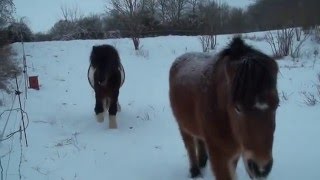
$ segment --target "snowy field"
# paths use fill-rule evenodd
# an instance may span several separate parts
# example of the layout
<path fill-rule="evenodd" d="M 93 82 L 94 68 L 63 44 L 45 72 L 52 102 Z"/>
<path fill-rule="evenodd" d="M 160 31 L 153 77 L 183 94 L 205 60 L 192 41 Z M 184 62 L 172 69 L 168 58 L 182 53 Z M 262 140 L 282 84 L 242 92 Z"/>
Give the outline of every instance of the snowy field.
<path fill-rule="evenodd" d="M 168 79 L 169 69 L 173 60 L 183 53 L 193 51 L 202 51 L 198 37 L 168 36 L 166 37 L 146 38 L 141 40 L 142 50 L 135 52 L 130 39 L 107 40 L 90 40 L 80 41 L 27 43 L 25 48 L 29 75 L 38 75 L 41 86 L 39 91 L 29 90 L 25 106 L 30 122 L 27 132 L 29 146 L 26 148 L 23 141 L 21 152 L 19 133 L 9 140 L 1 142 L 0 149 L 2 180 L 14 180 L 19 179 L 19 167 L 20 157 L 22 151 L 20 168 L 21 179 L 38 180 L 87 180 L 91 179 L 122 180 L 186 180 L 189 176 L 188 158 L 169 105 L 168 90 Z M 320 163 L 320 103 L 310 107 L 304 103 L 305 99 L 301 92 L 313 93 L 320 101 L 320 95 L 316 94 L 317 73 L 320 73 L 320 63 L 319 56 L 313 67 L 314 58 L 313 51 L 320 46 L 308 40 L 303 49 L 303 55 L 298 62 L 294 62 L 288 57 L 278 61 L 280 68 L 278 85 L 281 101 L 277 114 L 277 125 L 274 146 L 274 167 L 268 179 L 275 180 L 313 180 L 320 179 L 319 169 Z M 87 80 L 88 59 L 92 46 L 107 43 L 115 46 L 119 51 L 126 74 L 126 80 L 120 92 L 120 102 L 123 111 L 118 114 L 118 130 L 107 130 L 107 116 L 104 123 L 100 124 L 95 120 L 94 111 L 94 93 Z M 5 135 L 16 130 L 20 121 L 19 113 L 12 113 Z M 270 55 L 271 50 L 266 42 L 245 40 L 250 44 Z M 241 161 L 237 170 L 239 180 L 249 179 Z M 218 36 L 218 51 L 229 42 L 231 36 Z M 17 52 L 17 59 L 21 60 L 22 55 L 21 44 L 16 43 L 12 45 Z M 11 96 L 3 96 L 6 106 L 0 108 L 0 112 L 10 107 Z M 206 167 L 204 179 L 208 180 L 213 178 L 210 168 Z M 5 116 L 0 121 L 0 128 L 4 125 Z M 258 37 L 263 33 L 256 33 Z M 18 107 L 17 100 L 14 107 Z M 20 83 L 23 77 L 19 77 Z"/>

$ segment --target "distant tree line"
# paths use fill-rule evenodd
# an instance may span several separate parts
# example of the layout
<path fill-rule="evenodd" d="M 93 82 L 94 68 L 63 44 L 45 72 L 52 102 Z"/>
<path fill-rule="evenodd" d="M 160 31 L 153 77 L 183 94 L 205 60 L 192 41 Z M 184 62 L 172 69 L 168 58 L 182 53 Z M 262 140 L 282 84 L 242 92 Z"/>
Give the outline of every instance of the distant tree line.
<path fill-rule="evenodd" d="M 61 7 L 62 17 L 48 32 L 32 34 L 27 25 L 21 22 L 12 24 L 5 28 L 10 41 L 11 42 L 19 41 L 20 37 L 18 32 L 22 32 L 25 41 L 65 40 L 78 39 L 96 39 L 118 37 L 131 37 L 134 43 L 139 43 L 139 38 L 149 36 L 172 35 L 213 35 L 229 33 L 241 33 L 255 31 L 261 31 L 299 26 L 306 29 L 314 27 L 320 24 L 320 12 L 318 9 L 320 6 L 320 0 L 257 0 L 251 5 L 247 9 L 235 8 L 215 0 L 112 0 L 107 5 L 106 12 L 100 15 L 96 15 L 82 16 L 77 8 L 73 8 Z"/>
<path fill-rule="evenodd" d="M 8 86 L 8 81 L 13 78 L 20 73 L 22 72 L 16 62 L 12 60 L 12 55 L 14 54 L 13 50 L 9 47 L 5 46 L 8 44 L 14 41 L 14 40 L 10 39 L 12 38 L 10 33 L 9 33 L 14 25 L 12 15 L 15 10 L 15 8 L 14 4 L 12 0 L 0 0 L 0 90 L 4 90 L 8 92 L 9 93 L 10 92 L 10 88 Z M 0 105 L 1 107 L 1 103 L 0 101 Z"/>

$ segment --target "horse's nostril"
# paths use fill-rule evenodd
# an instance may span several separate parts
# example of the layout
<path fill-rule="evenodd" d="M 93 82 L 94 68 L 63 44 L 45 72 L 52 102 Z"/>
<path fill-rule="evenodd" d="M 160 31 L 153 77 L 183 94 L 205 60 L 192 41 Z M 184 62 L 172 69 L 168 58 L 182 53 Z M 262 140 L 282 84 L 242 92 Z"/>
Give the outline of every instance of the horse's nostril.
<path fill-rule="evenodd" d="M 256 174 L 255 172 L 258 170 L 258 166 L 257 165 L 254 161 L 250 159 L 249 161 L 248 159 L 248 166 L 250 170 L 251 171 Z"/>
<path fill-rule="evenodd" d="M 272 168 L 273 162 L 272 160 L 268 162 L 265 166 L 260 166 L 252 160 L 248 160 L 248 166 L 250 171 L 257 177 L 266 177 L 270 172 Z"/>
<path fill-rule="evenodd" d="M 103 84 L 105 82 L 105 78 L 102 77 L 98 79 L 98 84 Z"/>
<path fill-rule="evenodd" d="M 265 164 L 264 171 L 265 176 L 269 174 L 272 168 L 273 164 L 273 160 L 270 160 L 266 166 Z"/>

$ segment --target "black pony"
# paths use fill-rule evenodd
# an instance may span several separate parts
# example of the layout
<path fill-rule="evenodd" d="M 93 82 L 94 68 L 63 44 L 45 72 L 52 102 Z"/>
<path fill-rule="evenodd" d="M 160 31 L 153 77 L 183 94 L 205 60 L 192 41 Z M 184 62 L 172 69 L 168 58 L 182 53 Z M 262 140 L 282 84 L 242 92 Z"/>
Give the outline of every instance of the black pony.
<path fill-rule="evenodd" d="M 91 53 L 90 60 L 90 65 L 88 71 L 88 79 L 91 86 L 94 89 L 95 93 L 96 102 L 94 110 L 96 114 L 97 120 L 99 122 L 104 122 L 104 112 L 107 108 L 109 112 L 109 128 L 113 129 L 117 129 L 116 114 L 120 110 L 120 106 L 118 102 L 119 90 L 122 85 L 123 85 L 125 77 L 124 69 L 120 61 L 119 55 L 117 51 L 113 46 L 109 45 L 101 45 L 99 46 L 93 46 Z"/>

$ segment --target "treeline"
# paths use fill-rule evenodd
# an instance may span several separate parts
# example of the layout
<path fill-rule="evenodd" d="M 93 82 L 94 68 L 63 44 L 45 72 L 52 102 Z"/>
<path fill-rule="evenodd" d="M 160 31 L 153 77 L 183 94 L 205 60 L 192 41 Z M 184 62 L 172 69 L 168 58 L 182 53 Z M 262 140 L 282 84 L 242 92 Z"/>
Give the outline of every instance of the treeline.
<path fill-rule="evenodd" d="M 10 88 L 8 86 L 8 81 L 21 73 L 21 71 L 19 67 L 16 63 L 16 62 L 11 59 L 13 54 L 14 54 L 13 50 L 9 47 L 5 46 L 9 43 L 13 41 L 10 36 L 9 31 L 12 27 L 13 26 L 8 26 L 13 20 L 13 19 L 12 15 L 15 9 L 14 4 L 12 0 L 0 0 L 0 91 L 3 90 L 10 92 Z M 0 105 L 1 107 L 1 102 Z"/>
<path fill-rule="evenodd" d="M 229 33 L 239 33 L 255 31 L 262 31 L 274 29 L 279 29 L 287 27 L 304 27 L 306 30 L 320 24 L 320 11 L 316 8 L 320 7 L 320 0 L 257 0 L 246 9 L 236 8 L 230 6 L 213 0 L 111 0 L 105 13 L 99 15 L 81 16 L 77 8 L 61 8 L 63 18 L 54 24 L 54 25 L 48 32 L 32 34 L 26 24 L 22 23 L 16 23 L 6 28 L 6 33 L 11 43 L 21 39 L 20 33 L 23 34 L 24 41 L 64 40 L 79 39 L 96 39 L 118 37 L 139 37 L 166 35 L 195 35 L 206 34 L 213 35 Z"/>

